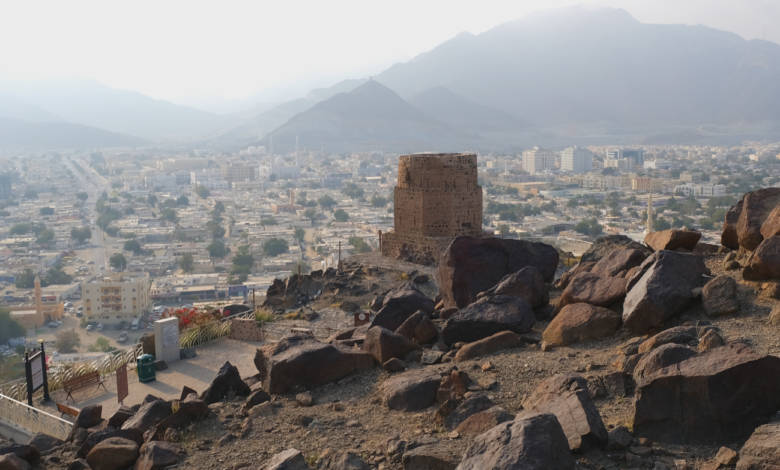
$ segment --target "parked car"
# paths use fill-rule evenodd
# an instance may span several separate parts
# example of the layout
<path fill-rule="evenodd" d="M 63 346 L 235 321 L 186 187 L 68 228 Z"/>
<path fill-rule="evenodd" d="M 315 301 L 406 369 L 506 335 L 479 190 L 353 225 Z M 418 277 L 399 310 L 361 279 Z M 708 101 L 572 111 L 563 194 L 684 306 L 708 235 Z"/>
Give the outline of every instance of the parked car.
<path fill-rule="evenodd" d="M 92 331 L 94 328 L 95 327 L 91 324 L 88 324 L 86 327 L 86 331 Z"/>
<path fill-rule="evenodd" d="M 51 321 L 47 323 L 47 326 L 50 328 L 56 328 L 60 325 L 55 321 Z"/>
<path fill-rule="evenodd" d="M 119 336 L 117 341 L 120 343 L 123 343 L 127 341 L 128 340 L 128 336 L 126 332 L 122 332 Z"/>
<path fill-rule="evenodd" d="M 96 327 L 97 331 L 102 331 L 104 327 L 102 323 L 98 323 Z"/>

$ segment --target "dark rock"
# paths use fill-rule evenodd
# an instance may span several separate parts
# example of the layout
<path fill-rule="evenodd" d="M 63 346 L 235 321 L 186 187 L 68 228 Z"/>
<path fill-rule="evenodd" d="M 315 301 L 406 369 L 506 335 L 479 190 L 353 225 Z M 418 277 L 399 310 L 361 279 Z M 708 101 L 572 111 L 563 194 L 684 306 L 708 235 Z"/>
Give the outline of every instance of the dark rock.
<path fill-rule="evenodd" d="M 459 455 L 453 447 L 453 446 L 445 441 L 435 443 L 421 445 L 408 450 L 403 454 L 402 459 L 403 470 L 454 470 L 459 462 Z"/>
<path fill-rule="evenodd" d="M 146 403 L 129 419 L 123 424 L 121 429 L 125 430 L 130 429 L 137 429 L 143 433 L 157 425 L 161 421 L 169 416 L 173 413 L 171 402 L 160 400 L 150 402 Z"/>
<path fill-rule="evenodd" d="M 144 441 L 142 432 L 136 429 L 122 429 L 118 430 L 106 430 L 94 432 L 89 435 L 80 446 L 76 453 L 77 457 L 83 458 L 87 456 L 92 448 L 99 443 L 106 439 L 117 437 L 131 440 L 141 445 Z"/>
<path fill-rule="evenodd" d="M 371 468 L 360 456 L 352 452 L 335 452 L 328 449 L 320 456 L 317 462 L 317 470 L 370 470 Z"/>
<path fill-rule="evenodd" d="M 178 462 L 180 449 L 177 445 L 168 442 L 156 441 L 152 441 L 143 444 L 140 449 L 139 456 L 133 470 L 161 470 L 167 467 L 174 465 Z"/>
<path fill-rule="evenodd" d="M 572 374 L 558 374 L 542 381 L 523 402 L 523 409 L 554 414 L 565 434 L 571 450 L 584 450 L 594 447 L 603 447 L 607 441 L 607 432 L 599 413 L 588 392 L 588 383 L 583 377 Z"/>
<path fill-rule="evenodd" d="M 250 388 L 241 378 L 237 368 L 229 362 L 225 362 L 221 367 L 217 375 L 213 380 L 208 388 L 202 393 L 201 398 L 208 404 L 215 403 L 227 397 L 230 392 L 238 396 L 248 396 L 250 393 Z"/>
<path fill-rule="evenodd" d="M 711 280 L 705 284 L 702 290 L 702 302 L 706 313 L 710 316 L 718 316 L 735 313 L 739 310 L 739 303 L 737 297 L 737 283 L 733 278 L 727 275 L 721 275 Z"/>
<path fill-rule="evenodd" d="M 198 393 L 195 390 L 187 386 L 184 386 L 180 395 L 180 400 L 183 400 L 187 398 L 190 394 L 195 394 L 197 397 Z"/>
<path fill-rule="evenodd" d="M 494 353 L 505 349 L 521 347 L 526 343 L 519 335 L 511 331 L 501 331 L 485 338 L 463 345 L 457 352 L 455 356 L 455 361 L 458 362 L 473 359 L 485 355 Z"/>
<path fill-rule="evenodd" d="M 401 360 L 397 358 L 391 358 L 382 364 L 383 369 L 389 372 L 403 372 L 406 368 L 406 364 Z"/>
<path fill-rule="evenodd" d="M 246 401 L 244 407 L 244 409 L 248 410 L 255 406 L 265 402 L 270 401 L 271 397 L 268 393 L 261 389 L 251 392 Z"/>
<path fill-rule="evenodd" d="M 371 324 L 373 326 L 381 326 L 389 330 L 394 331 L 410 316 L 418 311 L 429 314 L 434 311 L 434 302 L 424 294 L 417 289 L 413 283 L 405 283 L 404 285 L 386 295 L 384 299 L 382 308 L 378 311 Z"/>
<path fill-rule="evenodd" d="M 668 366 L 679 363 L 687 359 L 696 355 L 697 351 L 687 346 L 673 343 L 666 343 L 650 351 L 641 358 L 634 369 L 633 374 L 635 381 L 639 381 Z"/>
<path fill-rule="evenodd" d="M 650 251 L 632 248 L 620 247 L 613 250 L 593 265 L 589 272 L 604 277 L 624 277 L 631 269 L 640 265 L 648 255 Z"/>
<path fill-rule="evenodd" d="M 736 470 L 776 470 L 780 468 L 780 416 L 775 416 L 775 419 L 770 423 L 757 427 L 739 451 L 739 459 L 736 464 Z"/>
<path fill-rule="evenodd" d="M 704 332 L 699 339 L 698 348 L 698 352 L 703 352 L 711 350 L 711 349 L 725 345 L 725 342 L 721 335 L 714 329 L 709 329 Z"/>
<path fill-rule="evenodd" d="M 444 354 L 442 351 L 431 349 L 423 350 L 420 360 L 421 364 L 426 365 L 432 365 L 441 362 L 442 358 Z"/>
<path fill-rule="evenodd" d="M 679 443 L 714 443 L 727 442 L 746 437 L 756 426 L 765 422 L 780 408 L 780 358 L 773 356 L 760 356 L 743 343 L 734 343 L 706 352 L 654 373 L 637 384 L 634 407 L 634 431 L 637 435 L 659 441 Z"/>
<path fill-rule="evenodd" d="M 196 421 L 202 420 L 208 415 L 209 411 L 208 403 L 191 395 L 184 400 L 179 402 L 175 412 L 159 422 L 151 433 L 153 439 L 163 439 L 168 429 L 181 429 Z"/>
<path fill-rule="evenodd" d="M 655 253 L 642 264 L 650 264 L 630 289 L 626 296 L 623 306 L 623 323 L 631 332 L 642 333 L 660 326 L 668 319 L 676 315 L 686 308 L 690 301 L 694 299 L 693 289 L 703 285 L 703 277 L 707 272 L 702 256 L 664 250 Z"/>
<path fill-rule="evenodd" d="M 566 345 L 579 342 L 607 337 L 612 334 L 621 326 L 621 315 L 606 308 L 596 306 L 585 303 L 574 303 L 565 306 L 549 324 L 543 333 L 543 340 L 552 345 Z"/>
<path fill-rule="evenodd" d="M 607 450 L 621 450 L 626 449 L 633 443 L 633 437 L 628 429 L 624 426 L 618 426 L 608 432 L 608 439 Z"/>
<path fill-rule="evenodd" d="M 5 470 L 27 470 L 31 468 L 30 464 L 13 453 L 7 453 L 9 454 L 0 455 L 0 469 Z"/>
<path fill-rule="evenodd" d="M 390 409 L 406 411 L 417 411 L 433 405 L 436 399 L 436 394 L 441 381 L 441 373 L 437 371 L 431 371 L 424 369 L 409 371 L 389 377 L 381 386 L 384 402 Z"/>
<path fill-rule="evenodd" d="M 435 341 L 438 336 L 438 330 L 428 315 L 420 311 L 418 311 L 406 319 L 395 331 L 395 333 L 405 337 L 417 344 L 423 345 Z"/>
<path fill-rule="evenodd" d="M 271 457 L 262 470 L 310 470 L 310 468 L 307 464 L 302 453 L 296 449 L 290 448 Z"/>
<path fill-rule="evenodd" d="M 39 451 L 39 453 L 47 452 L 53 448 L 64 444 L 64 441 L 52 436 L 46 434 L 38 433 L 33 436 L 28 443 L 29 446 L 33 447 Z"/>
<path fill-rule="evenodd" d="M 676 229 L 670 229 L 666 230 L 648 233 L 643 241 L 655 251 L 666 250 L 674 250 L 683 249 L 689 251 L 693 250 L 701 237 L 701 233 L 697 231 Z"/>
<path fill-rule="evenodd" d="M 747 193 L 743 196 L 740 202 L 739 217 L 736 223 L 736 231 L 739 245 L 747 250 L 751 251 L 757 248 L 764 238 L 761 232 L 762 226 L 773 210 L 780 205 L 780 187 L 773 188 L 765 188 Z M 724 233 L 727 230 L 724 224 Z M 729 247 L 735 249 L 735 247 Z"/>
<path fill-rule="evenodd" d="M 488 431 L 476 437 L 465 453 L 456 470 L 513 470 L 517 469 L 530 470 L 574 470 L 575 462 L 569 451 L 567 441 L 562 429 L 555 416 L 551 414 L 540 414 L 518 417 L 514 420 L 501 423 Z"/>
<path fill-rule="evenodd" d="M 374 363 L 373 357 L 367 353 L 320 342 L 310 336 L 304 335 L 292 335 L 284 338 L 277 343 L 263 348 L 259 368 L 267 371 L 263 383 L 263 388 L 269 393 L 273 394 L 284 393 L 297 386 L 309 388 L 338 380 L 356 371 L 373 367 Z"/>
<path fill-rule="evenodd" d="M 93 470 L 122 470 L 132 465 L 138 457 L 139 453 L 138 451 L 139 447 L 137 443 L 131 440 L 118 437 L 113 437 L 102 441 L 92 448 L 86 458 L 87 461 Z"/>
<path fill-rule="evenodd" d="M 640 343 L 637 350 L 638 353 L 646 353 L 662 345 L 670 343 L 685 345 L 696 345 L 698 341 L 698 334 L 697 327 L 693 326 L 676 326 L 662 331 Z"/>
<path fill-rule="evenodd" d="M 120 406 L 120 408 L 109 418 L 108 423 L 109 426 L 115 428 L 121 428 L 124 423 L 131 417 L 136 413 L 130 408 L 125 406 Z"/>
<path fill-rule="evenodd" d="M 468 397 L 458 403 L 454 409 L 445 411 L 441 413 L 437 413 L 437 417 L 446 428 L 451 430 L 455 428 L 468 418 L 477 413 L 494 407 L 496 404 L 485 395 L 477 394 Z"/>
<path fill-rule="evenodd" d="M 491 295 L 505 295 L 524 298 L 533 308 L 537 308 L 547 304 L 549 301 L 549 292 L 543 276 L 539 269 L 534 266 L 527 266 L 517 271 L 507 275 L 502 278 L 499 283 L 488 291 Z"/>
<path fill-rule="evenodd" d="M 651 250 L 647 247 L 635 241 L 624 235 L 608 235 L 597 238 L 585 253 L 580 258 L 581 262 L 592 262 L 596 263 L 605 257 L 612 254 L 617 248 L 628 248 L 638 250 L 644 253 L 646 256 L 651 254 Z"/>
<path fill-rule="evenodd" d="M 472 437 L 487 431 L 499 424 L 513 419 L 515 417 L 499 406 L 493 406 L 493 407 L 480 411 L 469 416 L 457 425 L 456 430 L 460 435 Z"/>
<path fill-rule="evenodd" d="M 501 281 L 504 276 L 514 273 L 527 266 L 535 266 L 541 273 L 546 282 L 552 282 L 558 263 L 558 254 L 556 249 L 546 244 L 521 240 L 490 238 L 458 237 L 450 243 L 439 261 L 437 276 L 440 292 L 446 307 L 457 307 L 462 308 L 474 302 L 478 293 L 489 289 Z"/>
<path fill-rule="evenodd" d="M 99 424 L 102 420 L 102 405 L 89 405 L 82 408 L 79 412 L 74 422 L 74 428 L 80 427 L 83 428 L 90 428 Z"/>
<path fill-rule="evenodd" d="M 577 303 L 586 303 L 592 305 L 604 307 L 608 307 L 622 300 L 626 294 L 626 279 L 615 277 L 604 277 L 591 273 L 582 273 L 573 277 L 559 299 L 558 308 L 560 309 L 570 304 Z"/>
<path fill-rule="evenodd" d="M 467 306 L 448 319 L 442 331 L 442 337 L 444 342 L 451 345 L 459 341 L 472 342 L 492 335 L 501 331 L 508 330 L 518 333 L 525 333 L 530 331 L 535 321 L 535 316 L 529 304 L 523 298 L 498 295 L 485 297 Z"/>
<path fill-rule="evenodd" d="M 370 354 L 379 364 L 383 364 L 391 358 L 401 358 L 418 347 L 406 338 L 380 326 L 373 326 L 368 330 L 363 345 L 363 350 Z"/>
<path fill-rule="evenodd" d="M 748 263 L 743 270 L 743 279 L 752 281 L 780 279 L 780 235 L 776 235 L 762 241 L 748 259 Z"/>
<path fill-rule="evenodd" d="M 11 445 L 0 448 L 0 455 L 13 454 L 23 460 L 31 464 L 35 464 L 40 460 L 41 454 L 40 450 L 32 445 L 16 444 L 11 444 Z"/>

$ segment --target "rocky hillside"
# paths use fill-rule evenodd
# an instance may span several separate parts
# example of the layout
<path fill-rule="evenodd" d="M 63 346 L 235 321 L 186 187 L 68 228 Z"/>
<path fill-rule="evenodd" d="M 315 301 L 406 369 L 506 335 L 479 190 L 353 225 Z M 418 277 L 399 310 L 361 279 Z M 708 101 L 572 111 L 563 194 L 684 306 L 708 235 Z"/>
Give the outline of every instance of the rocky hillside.
<path fill-rule="evenodd" d="M 133 468 L 296 469 L 771 469 L 780 466 L 780 267 L 778 191 L 776 187 L 747 194 L 727 215 L 722 247 L 700 243 L 698 232 L 671 230 L 650 234 L 642 245 L 620 235 L 599 238 L 576 266 L 553 282 L 558 253 L 547 245 L 518 240 L 460 238 L 451 244 L 434 274 L 395 272 L 375 265 L 346 263 L 342 272 L 328 271 L 282 280 L 269 289 L 267 306 L 284 313 L 305 307 L 315 312 L 342 297 L 358 305 L 346 309 L 370 313 L 370 322 L 323 338 L 316 333 L 321 317 L 311 316 L 312 334 L 301 332 L 266 344 L 255 353 L 256 375 L 240 378 L 237 369 L 227 362 L 206 391 L 183 389 L 179 400 L 163 400 L 150 396 L 142 403 L 105 417 L 94 406 L 81 411 L 71 441 L 61 444 L 41 436 L 29 446 L 12 446 L 0 462 L 11 468 L 81 468 L 108 469 Z M 396 288 L 384 292 L 392 279 Z"/>

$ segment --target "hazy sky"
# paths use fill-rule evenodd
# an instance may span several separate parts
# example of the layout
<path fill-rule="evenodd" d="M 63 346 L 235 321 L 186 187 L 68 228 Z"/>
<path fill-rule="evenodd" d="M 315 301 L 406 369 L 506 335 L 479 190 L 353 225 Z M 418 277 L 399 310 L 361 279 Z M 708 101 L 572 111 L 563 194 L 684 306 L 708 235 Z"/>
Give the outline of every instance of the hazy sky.
<path fill-rule="evenodd" d="M 540 9 L 576 4 L 622 7 L 642 22 L 701 24 L 732 31 L 746 38 L 761 38 L 780 43 L 780 1 L 774 0 L 467 0 L 396 0 L 392 1 L 352 0 L 201 1 L 197 0 L 114 1 L 106 0 L 0 0 L 0 78 L 20 79 L 89 78 L 114 87 L 137 90 L 154 97 L 207 107 L 223 101 L 250 98 L 272 100 L 303 94 L 309 88 L 376 73 L 395 62 L 407 60 L 464 30 L 477 33 Z"/>

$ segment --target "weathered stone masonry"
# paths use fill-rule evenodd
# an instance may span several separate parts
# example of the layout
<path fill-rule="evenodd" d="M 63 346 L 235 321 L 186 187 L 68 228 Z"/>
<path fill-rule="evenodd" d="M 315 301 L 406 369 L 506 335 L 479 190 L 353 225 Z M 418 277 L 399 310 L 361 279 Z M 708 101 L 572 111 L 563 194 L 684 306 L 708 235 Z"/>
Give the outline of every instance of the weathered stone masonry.
<path fill-rule="evenodd" d="M 380 244 L 383 255 L 425 264 L 434 264 L 442 251 L 453 238 L 460 235 L 479 236 L 482 232 L 482 190 L 477 181 L 477 158 L 475 154 L 414 154 L 400 156 L 399 161 L 398 183 L 394 190 L 394 231 L 381 235 Z"/>

